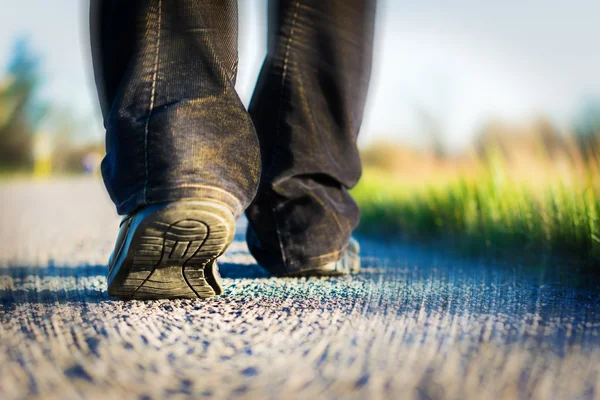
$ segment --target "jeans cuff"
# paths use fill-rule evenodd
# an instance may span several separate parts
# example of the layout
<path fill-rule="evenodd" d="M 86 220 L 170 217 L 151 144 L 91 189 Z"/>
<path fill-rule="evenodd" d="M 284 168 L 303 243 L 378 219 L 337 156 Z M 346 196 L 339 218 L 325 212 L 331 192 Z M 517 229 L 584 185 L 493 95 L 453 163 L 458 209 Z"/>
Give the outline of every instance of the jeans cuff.
<path fill-rule="evenodd" d="M 176 186 L 155 188 L 148 187 L 146 190 L 139 190 L 124 201 L 117 205 L 117 210 L 120 215 L 124 215 L 132 213 L 142 207 L 152 204 L 191 200 L 210 200 L 224 205 L 230 209 L 236 219 L 244 212 L 244 207 L 240 201 L 232 194 L 221 188 L 208 185 L 196 184 L 185 184 Z"/>

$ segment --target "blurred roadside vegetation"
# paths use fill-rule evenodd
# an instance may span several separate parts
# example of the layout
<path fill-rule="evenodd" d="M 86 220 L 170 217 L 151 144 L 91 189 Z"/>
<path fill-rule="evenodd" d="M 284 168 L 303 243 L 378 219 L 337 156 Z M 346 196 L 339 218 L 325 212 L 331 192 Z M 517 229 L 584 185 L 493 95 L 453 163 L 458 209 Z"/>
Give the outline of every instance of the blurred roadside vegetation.
<path fill-rule="evenodd" d="M 32 52 L 26 40 L 20 39 L 15 43 L 11 59 L 4 75 L 0 75 L 0 174 L 4 176 L 18 174 L 19 176 L 28 175 L 43 177 L 53 174 L 77 173 L 86 170 L 93 172 L 104 149 L 102 142 L 85 140 L 86 123 L 85 119 L 79 118 L 67 109 L 47 102 L 41 95 L 43 85 L 42 58 Z"/>
<path fill-rule="evenodd" d="M 436 151 L 417 151 L 391 143 L 379 143 L 363 151 L 364 176 L 352 193 L 361 207 L 362 220 L 359 228 L 362 233 L 402 239 L 420 243 L 439 244 L 462 255 L 483 256 L 521 256 L 535 262 L 551 256 L 559 256 L 573 261 L 580 266 L 600 266 L 600 164 L 597 152 L 600 138 L 600 103 L 590 102 L 582 111 L 574 123 L 572 132 L 560 132 L 549 120 L 542 118 L 525 126 L 511 126 L 498 122 L 489 124 L 483 129 L 469 152 L 452 156 L 442 155 Z"/>
<path fill-rule="evenodd" d="M 509 125 L 501 121 L 491 122 L 484 126 L 469 150 L 457 154 L 446 151 L 438 137 L 444 128 L 435 119 L 435 113 L 425 113 L 430 139 L 430 149 L 415 149 L 396 143 L 377 143 L 362 151 L 364 174 L 359 184 L 352 192 L 361 207 L 362 218 L 359 230 L 367 234 L 422 243 L 443 243 L 463 255 L 522 254 L 539 258 L 555 255 L 570 257 L 584 264 L 600 265 L 600 100 L 588 101 L 568 131 L 560 131 L 549 119 L 541 118 L 521 126 Z M 40 94 L 43 84 L 42 59 L 31 51 L 26 40 L 18 40 L 15 45 L 12 58 L 4 75 L 0 75 L 0 176 L 15 174 L 38 177 L 86 172 L 96 173 L 104 150 L 103 141 L 86 139 L 90 124 L 87 119 L 76 116 L 69 110 L 46 102 Z"/>

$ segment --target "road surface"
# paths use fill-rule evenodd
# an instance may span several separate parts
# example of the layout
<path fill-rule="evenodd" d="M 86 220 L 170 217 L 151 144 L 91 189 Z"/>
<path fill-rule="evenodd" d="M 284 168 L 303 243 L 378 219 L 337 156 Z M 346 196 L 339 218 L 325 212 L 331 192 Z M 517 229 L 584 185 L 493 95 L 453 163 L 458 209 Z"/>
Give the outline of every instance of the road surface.
<path fill-rule="evenodd" d="M 99 180 L 74 178 L 47 182 L 0 182 L 0 398 L 75 399 L 79 398 L 156 399 L 212 398 L 303 399 L 425 399 L 600 398 L 600 291 L 596 280 L 578 277 L 572 264 L 554 268 L 455 260 L 433 250 L 416 249 L 400 243 L 384 244 L 362 238 L 363 272 L 355 277 L 271 279 L 252 260 L 243 241 L 243 220 L 235 241 L 220 263 L 227 290 L 223 296 L 206 300 L 158 301 L 115 301 L 106 295 L 106 264 L 118 227 L 118 220 Z"/>

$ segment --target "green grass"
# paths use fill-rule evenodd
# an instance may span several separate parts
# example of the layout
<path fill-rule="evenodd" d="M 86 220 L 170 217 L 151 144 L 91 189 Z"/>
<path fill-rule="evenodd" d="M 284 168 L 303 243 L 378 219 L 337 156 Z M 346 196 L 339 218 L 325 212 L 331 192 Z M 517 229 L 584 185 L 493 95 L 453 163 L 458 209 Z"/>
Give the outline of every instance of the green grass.
<path fill-rule="evenodd" d="M 425 185 L 404 182 L 383 172 L 371 169 L 366 170 L 361 181 L 352 193 L 360 206 L 362 218 L 359 233 L 391 236 L 421 242 L 432 240 L 448 243 L 449 247 L 468 255 L 478 255 L 492 252 L 499 255 L 520 254 L 540 259 L 549 255 L 558 255 L 576 259 L 585 264 L 600 265 L 600 189 L 597 184 L 599 173 L 591 168 L 579 183 L 552 182 L 547 184 L 541 189 L 533 189 L 528 185 L 510 179 L 499 164 L 482 167 L 477 176 L 471 178 L 461 177 L 448 181 Z"/>

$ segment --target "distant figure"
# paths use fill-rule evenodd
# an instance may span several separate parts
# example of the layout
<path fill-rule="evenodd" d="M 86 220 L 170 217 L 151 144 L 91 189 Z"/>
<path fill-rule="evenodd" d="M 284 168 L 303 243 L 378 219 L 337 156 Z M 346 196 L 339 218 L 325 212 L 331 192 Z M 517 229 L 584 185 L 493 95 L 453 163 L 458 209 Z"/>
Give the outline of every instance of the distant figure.
<path fill-rule="evenodd" d="M 119 214 L 124 215 L 114 252 L 109 262 L 108 294 L 137 299 L 205 297 L 223 293 L 215 261 L 233 240 L 236 220 L 245 210 L 249 223 L 246 237 L 251 252 L 259 264 L 275 276 L 338 275 L 359 271 L 358 244 L 350 237 L 359 220 L 359 209 L 347 191 L 357 183 L 362 171 L 356 141 L 362 119 L 371 66 L 375 10 L 375 0 L 271 0 L 269 6 L 268 51 L 248 112 L 243 106 L 234 88 L 238 66 L 237 0 L 91 0 L 92 44 L 96 81 L 104 118 L 107 152 L 101 167 L 104 182 Z"/>
<path fill-rule="evenodd" d="M 91 175 L 96 174 L 99 169 L 102 157 L 95 151 L 91 151 L 84 156 L 82 160 L 82 167 L 85 174 Z"/>

